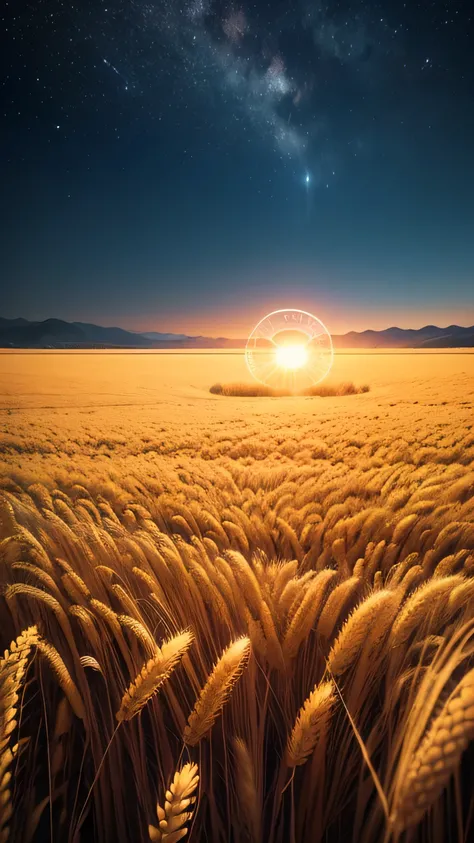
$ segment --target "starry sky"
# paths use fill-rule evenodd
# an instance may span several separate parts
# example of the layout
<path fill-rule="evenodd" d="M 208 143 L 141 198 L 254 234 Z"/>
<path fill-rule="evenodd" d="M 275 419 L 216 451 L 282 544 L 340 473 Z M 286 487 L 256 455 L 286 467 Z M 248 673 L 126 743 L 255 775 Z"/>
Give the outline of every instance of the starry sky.
<path fill-rule="evenodd" d="M 284 306 L 313 311 L 334 331 L 474 323 L 474 8 L 465 0 L 359 2 L 184 0 L 3 0 L 0 12 L 1 39 L 0 180 L 2 274 L 7 281 L 0 308 L 2 317 L 38 319 L 53 317 L 144 330 L 244 336 L 266 312 Z"/>

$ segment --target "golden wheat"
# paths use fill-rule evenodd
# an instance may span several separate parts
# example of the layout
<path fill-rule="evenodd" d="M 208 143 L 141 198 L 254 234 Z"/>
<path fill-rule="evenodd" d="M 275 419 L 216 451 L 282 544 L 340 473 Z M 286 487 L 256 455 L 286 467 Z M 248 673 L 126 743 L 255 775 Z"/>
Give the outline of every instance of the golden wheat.
<path fill-rule="evenodd" d="M 241 637 L 229 645 L 224 651 L 213 669 L 201 691 L 193 710 L 189 716 L 183 737 L 186 744 L 194 746 L 209 732 L 229 695 L 250 654 L 250 640 L 246 637 Z"/>
<path fill-rule="evenodd" d="M 440 712 L 433 721 L 419 747 L 408 765 L 391 813 L 391 823 L 399 831 L 418 823 L 445 787 L 450 777 L 458 767 L 461 755 L 474 736 L 474 669 L 463 677 L 449 697 Z"/>
<path fill-rule="evenodd" d="M 386 618 L 388 609 L 388 623 L 392 621 L 393 604 L 397 602 L 397 594 L 386 589 L 375 592 L 359 604 L 346 621 L 332 647 L 328 657 L 328 667 L 331 673 L 336 677 L 341 675 L 352 666 L 359 655 L 366 641 L 374 637 L 376 641 L 380 634 L 384 634 L 378 625 L 380 612 Z"/>
<path fill-rule="evenodd" d="M 159 824 L 158 828 L 152 825 L 148 827 L 149 837 L 152 843 L 175 843 L 187 835 L 188 829 L 183 827 L 192 817 L 196 798 L 194 794 L 199 782 L 198 765 L 188 763 L 175 773 L 170 789 L 166 791 L 164 808 L 157 804 L 157 816 Z"/>
<path fill-rule="evenodd" d="M 301 644 L 307 637 L 310 631 L 315 624 L 324 602 L 325 594 L 329 585 L 337 579 L 337 572 L 330 570 L 324 570 L 319 572 L 309 586 L 286 632 L 283 644 L 283 654 L 287 660 L 296 657 Z"/>
<path fill-rule="evenodd" d="M 235 755 L 236 775 L 236 790 L 240 809 L 242 813 L 243 825 L 250 839 L 256 843 L 260 843 L 261 837 L 261 807 L 259 801 L 259 796 L 254 763 L 250 752 L 244 740 L 236 737 L 233 742 L 233 747 Z"/>
<path fill-rule="evenodd" d="M 132 682 L 123 696 L 120 708 L 116 715 L 118 721 L 130 720 L 139 713 L 170 675 L 192 643 L 193 637 L 190 632 L 182 632 L 162 644 L 155 656 L 147 661 L 140 672 Z"/>
<path fill-rule="evenodd" d="M 8 823 L 13 812 L 10 787 L 11 775 L 10 769 L 18 750 L 18 743 L 10 745 L 12 734 L 17 726 L 17 706 L 19 698 L 19 692 L 25 675 L 29 657 L 32 649 L 38 642 L 37 628 L 33 625 L 20 634 L 11 644 L 9 650 L 5 651 L 4 657 L 0 659 L 0 842 L 8 841 L 9 835 Z"/>
<path fill-rule="evenodd" d="M 117 619 L 122 626 L 130 630 L 138 640 L 140 640 L 145 650 L 151 658 L 153 657 L 159 649 L 154 639 L 145 627 L 143 623 L 127 615 L 118 615 Z"/>
<path fill-rule="evenodd" d="M 331 680 L 316 686 L 305 701 L 298 713 L 292 732 L 288 739 L 286 751 L 286 762 L 291 767 L 298 766 L 304 764 L 313 750 L 317 742 L 325 733 L 336 698 L 335 685 Z"/>
<path fill-rule="evenodd" d="M 19 743 L 18 760 L 0 781 L 15 809 L 7 822 L 11 838 L 31 843 L 38 837 L 76 839 L 79 833 L 105 843 L 144 843 L 148 833 L 143 819 L 155 803 L 152 781 L 172 782 L 176 759 L 199 742 L 202 809 L 187 823 L 188 808 L 169 790 L 150 836 L 170 843 L 188 833 L 192 840 L 339 843 L 348 839 L 372 843 L 407 832 L 412 841 L 468 838 L 473 804 L 468 781 L 457 784 L 468 763 L 460 757 L 471 730 L 470 696 L 452 715 L 452 741 L 437 720 L 471 667 L 474 613 L 474 440 L 469 372 L 474 356 L 436 356 L 440 377 L 400 388 L 374 378 L 372 394 L 346 399 L 261 401 L 249 413 L 238 400 L 182 398 L 175 390 L 168 405 L 103 407 L 57 409 L 53 426 L 43 409 L 2 413 L 0 475 L 0 635 L 2 648 L 32 622 L 37 622 L 43 639 L 17 702 L 18 723 L 7 745 Z M 139 357 L 96 356 L 93 368 L 117 367 L 121 391 Z M 163 652 L 178 629 L 189 629 L 195 645 L 183 647 L 169 674 Z M 246 668 L 208 742 L 204 744 L 245 663 Z M 421 795 L 405 783 L 416 768 L 424 789 Z M 224 670 L 221 661 L 238 641 L 247 641 Z M 430 734 L 428 773 L 418 753 Z M 452 800 L 442 794 L 451 772 L 456 776 Z M 346 384 L 367 362 L 367 354 L 343 377 Z M 437 768 L 432 746 L 451 749 Z M 395 358 L 386 356 L 369 364 L 389 369 Z M 119 725 L 142 710 L 148 700 L 149 710 L 132 724 Z M 139 366 L 160 366 L 159 358 L 141 357 Z M 426 354 L 415 365 L 434 365 Z M 393 819 L 386 823 L 387 798 Z M 19 354 L 11 365 L 25 367 Z"/>
<path fill-rule="evenodd" d="M 39 639 L 37 643 L 37 648 L 40 654 L 46 659 L 57 678 L 59 684 L 67 698 L 75 714 L 79 719 L 84 720 L 86 716 L 84 704 L 76 685 L 71 676 L 64 662 L 55 647 L 46 641 Z"/>

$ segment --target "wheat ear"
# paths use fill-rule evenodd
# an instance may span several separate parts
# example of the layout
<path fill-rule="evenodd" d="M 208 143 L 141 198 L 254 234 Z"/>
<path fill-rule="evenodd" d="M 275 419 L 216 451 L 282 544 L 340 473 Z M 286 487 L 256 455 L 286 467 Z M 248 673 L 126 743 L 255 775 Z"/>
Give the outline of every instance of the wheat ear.
<path fill-rule="evenodd" d="M 391 824 L 400 832 L 406 828 L 418 823 L 440 795 L 459 764 L 461 756 L 468 744 L 474 737 L 474 670 L 470 670 L 462 679 L 451 694 L 440 712 L 431 725 L 409 764 L 391 814 Z"/>
<path fill-rule="evenodd" d="M 390 646 L 397 646 L 407 641 L 415 630 L 422 626 L 429 629 L 429 621 L 439 613 L 447 608 L 449 599 L 455 587 L 464 583 L 464 578 L 456 574 L 441 578 L 428 580 L 409 596 L 399 613 L 392 630 L 390 638 Z"/>
<path fill-rule="evenodd" d="M 319 615 L 328 586 L 338 576 L 336 572 L 330 569 L 326 569 L 319 572 L 315 578 L 310 584 L 286 632 L 283 644 L 283 653 L 286 660 L 290 660 L 295 657 L 301 644 L 308 636 Z"/>
<path fill-rule="evenodd" d="M 78 718 L 84 720 L 86 715 L 83 700 L 64 662 L 56 649 L 46 641 L 39 639 L 37 643 L 37 648 L 40 654 L 46 658 L 50 665 L 58 680 L 59 684 L 67 698 L 74 712 Z"/>
<path fill-rule="evenodd" d="M 397 595 L 388 589 L 384 589 L 373 593 L 359 604 L 351 614 L 341 629 L 332 647 L 328 657 L 328 666 L 331 673 L 335 676 L 340 676 L 353 664 L 360 654 L 363 646 L 368 638 L 372 644 L 377 642 L 379 634 L 385 633 L 385 623 L 381 624 L 381 618 L 391 621 L 393 617 L 394 603 L 397 604 Z"/>
<path fill-rule="evenodd" d="M 175 636 L 162 644 L 161 648 L 157 648 L 156 655 L 144 664 L 142 669 L 123 696 L 120 708 L 116 715 L 117 721 L 129 720 L 139 713 L 145 705 L 169 676 L 191 644 L 193 637 L 191 633 L 187 631 Z"/>
<path fill-rule="evenodd" d="M 242 636 L 227 647 L 214 667 L 199 695 L 184 731 L 184 741 L 189 745 L 194 746 L 209 732 L 228 697 L 233 686 L 250 655 L 250 639 Z"/>
<path fill-rule="evenodd" d="M 314 749 L 318 740 L 324 733 L 327 727 L 332 708 L 336 699 L 334 682 L 328 681 L 316 686 L 310 694 L 299 711 L 292 732 L 288 739 L 286 753 L 287 764 L 292 767 L 304 764 Z"/>
<path fill-rule="evenodd" d="M 130 616 L 122 614 L 116 617 L 122 626 L 130 630 L 142 644 L 148 657 L 153 657 L 158 649 L 155 641 L 152 636 L 141 622 Z"/>
<path fill-rule="evenodd" d="M 170 789 L 166 791 L 164 808 L 157 804 L 157 816 L 159 824 L 158 828 L 152 825 L 148 827 L 149 836 L 152 843 L 175 843 L 187 835 L 188 829 L 183 827 L 185 823 L 191 819 L 194 809 L 190 806 L 194 804 L 196 798 L 193 794 L 197 787 L 199 780 L 197 764 L 188 763 L 175 773 Z"/>
<path fill-rule="evenodd" d="M 33 626 L 27 629 L 11 643 L 9 650 L 5 651 L 4 658 L 0 660 L 0 843 L 5 843 L 9 837 L 8 823 L 12 814 L 11 792 L 9 787 L 11 776 L 9 769 L 13 761 L 18 747 L 17 743 L 10 748 L 10 741 L 12 733 L 17 726 L 17 706 L 20 688 L 26 671 L 29 656 L 32 648 L 38 641 L 37 627 Z"/>
<path fill-rule="evenodd" d="M 253 843 L 260 843 L 261 837 L 261 810 L 259 802 L 254 763 L 246 743 L 240 737 L 233 740 L 236 763 L 236 789 L 243 822 Z"/>
<path fill-rule="evenodd" d="M 336 586 L 330 593 L 319 618 L 317 629 L 317 633 L 330 640 L 336 627 L 339 618 L 358 590 L 362 581 L 360 577 L 352 576 Z"/>
<path fill-rule="evenodd" d="M 18 526 L 12 505 L 5 495 L 1 494 L 0 497 L 0 540 L 13 535 L 18 531 Z"/>

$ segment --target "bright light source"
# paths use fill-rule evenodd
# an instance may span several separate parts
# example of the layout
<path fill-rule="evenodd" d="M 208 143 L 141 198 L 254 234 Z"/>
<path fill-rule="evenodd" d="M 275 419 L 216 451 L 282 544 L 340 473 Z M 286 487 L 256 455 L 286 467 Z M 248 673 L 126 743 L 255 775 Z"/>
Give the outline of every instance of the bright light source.
<path fill-rule="evenodd" d="M 248 338 L 245 353 L 245 360 L 250 373 L 257 382 L 277 389 L 281 387 L 291 387 L 296 393 L 319 383 L 326 377 L 333 363 L 333 350 L 331 336 L 322 322 L 314 315 L 306 311 L 295 309 L 281 309 L 270 313 L 258 322 Z"/>
<path fill-rule="evenodd" d="M 286 369 L 300 369 L 307 363 L 308 357 L 306 349 L 303 345 L 282 345 L 276 349 L 276 361 L 279 366 Z"/>

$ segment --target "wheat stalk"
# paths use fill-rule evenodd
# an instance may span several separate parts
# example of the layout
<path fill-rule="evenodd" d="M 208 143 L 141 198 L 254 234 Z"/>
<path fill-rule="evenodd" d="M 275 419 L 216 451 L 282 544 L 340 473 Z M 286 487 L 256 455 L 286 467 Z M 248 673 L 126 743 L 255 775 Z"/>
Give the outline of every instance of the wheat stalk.
<path fill-rule="evenodd" d="M 112 584 L 111 589 L 118 599 L 125 613 L 139 621 L 140 621 L 140 614 L 136 602 L 129 593 L 119 584 Z"/>
<path fill-rule="evenodd" d="M 34 577 L 59 600 L 64 599 L 54 579 L 48 573 L 38 566 L 28 562 L 18 561 L 11 564 L 12 570 L 19 570 Z"/>
<path fill-rule="evenodd" d="M 5 590 L 5 597 L 8 602 L 15 599 L 16 595 L 21 595 L 33 598 L 52 610 L 56 617 L 68 642 L 72 652 L 76 650 L 74 638 L 69 620 L 63 607 L 53 595 L 37 587 L 22 583 L 15 583 L 8 586 Z"/>
<path fill-rule="evenodd" d="M 87 601 L 92 597 L 89 589 L 84 581 L 71 566 L 64 560 L 57 558 L 56 562 L 60 568 L 64 571 L 64 575 L 62 577 L 62 581 L 67 583 L 68 585 L 72 584 L 72 587 Z"/>
<path fill-rule="evenodd" d="M 184 740 L 186 744 L 193 746 L 199 742 L 210 730 L 229 695 L 250 654 L 250 640 L 246 637 L 242 637 L 230 644 L 224 651 L 209 676 L 189 717 L 184 732 Z"/>
<path fill-rule="evenodd" d="M 328 639 L 332 636 L 342 610 L 345 609 L 345 614 L 347 614 L 347 608 L 346 608 L 357 592 L 361 583 L 361 577 L 353 576 L 340 583 L 331 591 L 319 617 L 317 629 L 318 633 Z"/>
<path fill-rule="evenodd" d="M 406 769 L 391 814 L 391 824 L 400 832 L 410 826 L 417 824 L 446 787 L 450 777 L 458 767 L 461 756 L 468 744 L 474 737 L 474 670 L 470 670 L 462 679 L 451 694 L 438 715 L 434 720 Z"/>
<path fill-rule="evenodd" d="M 197 764 L 188 763 L 175 773 L 170 789 L 166 791 L 164 808 L 157 804 L 157 816 L 159 824 L 158 828 L 152 825 L 148 826 L 149 837 L 152 843 L 176 843 L 187 835 L 188 829 L 182 826 L 192 818 L 194 808 L 192 807 L 196 798 L 193 794 L 197 787 L 199 780 Z"/>
<path fill-rule="evenodd" d="M 118 616 L 116 612 L 108 606 L 97 599 L 93 598 L 90 603 L 90 607 L 103 619 L 105 620 L 116 637 L 121 637 L 121 626 L 118 620 Z"/>
<path fill-rule="evenodd" d="M 233 742 L 236 766 L 236 788 L 239 804 L 242 814 L 243 823 L 253 843 L 260 843 L 261 837 L 261 812 L 254 763 L 246 743 L 240 738 L 234 738 Z"/>
<path fill-rule="evenodd" d="M 67 617 L 63 608 L 56 598 L 51 594 L 37 587 L 29 585 L 25 583 L 16 583 L 9 585 L 5 590 L 4 595 L 7 602 L 13 599 L 18 595 L 23 595 L 34 598 L 38 600 L 52 610 L 60 622 L 64 620 L 67 622 Z"/>
<path fill-rule="evenodd" d="M 302 595 L 304 588 L 303 579 L 296 576 L 290 579 L 284 586 L 278 600 L 278 613 L 282 623 L 290 611 L 290 609 L 298 595 Z"/>
<path fill-rule="evenodd" d="M 90 611 L 81 605 L 73 604 L 68 611 L 70 615 L 77 618 L 83 627 L 86 639 L 91 643 L 96 650 L 100 650 L 101 644 L 100 636 L 94 624 L 95 616 Z"/>
<path fill-rule="evenodd" d="M 10 746 L 11 735 L 17 726 L 17 706 L 20 688 L 26 671 L 28 660 L 32 647 L 37 644 L 38 638 L 37 628 L 33 626 L 22 632 L 4 653 L 4 658 L 0 659 L 0 843 L 5 843 L 9 837 L 8 823 L 12 814 L 12 807 L 10 786 L 11 776 L 10 767 L 15 757 L 18 748 L 18 744 Z"/>
<path fill-rule="evenodd" d="M 357 606 L 344 624 L 335 641 L 328 656 L 328 666 L 331 673 L 335 676 L 340 676 L 351 666 L 360 653 L 365 642 L 368 638 L 375 644 L 378 640 L 378 627 L 385 633 L 385 624 L 380 624 L 379 613 L 388 614 L 391 621 L 394 607 L 398 604 L 398 595 L 394 592 L 387 589 L 374 592 Z"/>
<path fill-rule="evenodd" d="M 278 566 L 276 570 L 273 586 L 273 597 L 275 602 L 277 603 L 284 589 L 290 580 L 297 574 L 298 568 L 298 560 L 292 560 Z"/>
<path fill-rule="evenodd" d="M 438 613 L 448 606 L 449 598 L 454 588 L 465 581 L 458 574 L 437 579 L 430 579 L 410 595 L 399 613 L 392 630 L 390 640 L 392 646 L 397 646 L 407 641 L 414 630 L 424 623 L 424 625 Z"/>
<path fill-rule="evenodd" d="M 301 643 L 306 639 L 318 617 L 328 585 L 338 576 L 336 572 L 330 569 L 326 569 L 319 572 L 307 589 L 306 593 L 287 630 L 283 643 L 283 653 L 286 660 L 296 657 Z"/>
<path fill-rule="evenodd" d="M 334 682 L 328 681 L 315 686 L 299 711 L 292 731 L 287 743 L 286 754 L 287 764 L 292 767 L 304 764 L 315 747 L 317 742 L 326 730 L 331 712 L 336 699 L 335 687 Z"/>
<path fill-rule="evenodd" d="M 40 654 L 46 658 L 57 678 L 60 686 L 68 699 L 72 709 L 78 718 L 84 720 L 86 715 L 83 701 L 75 684 L 64 662 L 54 646 L 43 640 L 39 639 L 37 643 L 37 648 Z"/>
<path fill-rule="evenodd" d="M 127 615 L 121 614 L 116 617 L 122 626 L 130 630 L 141 642 L 147 654 L 151 657 L 153 657 L 159 648 L 152 636 L 141 622 Z"/>
<path fill-rule="evenodd" d="M 262 599 L 260 614 L 261 624 L 266 640 L 266 656 L 270 665 L 276 668 L 283 669 L 285 665 L 282 648 L 276 630 L 272 613 L 266 602 Z"/>
<path fill-rule="evenodd" d="M 163 683 L 170 675 L 192 642 L 193 636 L 189 631 L 185 631 L 164 642 L 153 658 L 149 659 L 123 696 L 120 708 L 116 715 L 117 721 L 129 720 L 138 714 Z"/>
<path fill-rule="evenodd" d="M 231 566 L 240 587 L 242 593 L 250 609 L 258 616 L 262 600 L 262 596 L 260 586 L 258 580 L 249 564 L 242 554 L 237 551 L 229 551 L 225 553 L 225 558 Z"/>
<path fill-rule="evenodd" d="M 0 496 L 0 540 L 2 540 L 13 535 L 18 532 L 18 527 L 13 508 L 9 500 L 2 494 Z"/>

